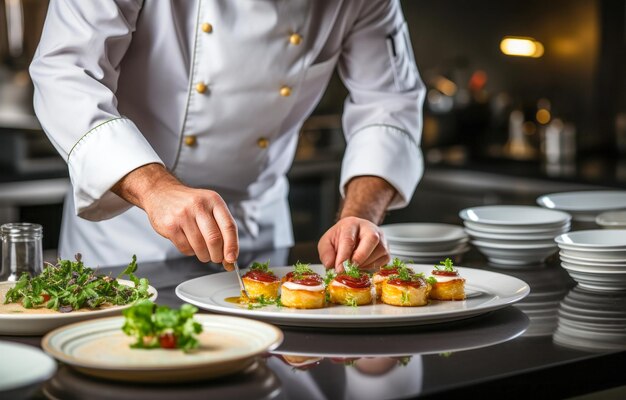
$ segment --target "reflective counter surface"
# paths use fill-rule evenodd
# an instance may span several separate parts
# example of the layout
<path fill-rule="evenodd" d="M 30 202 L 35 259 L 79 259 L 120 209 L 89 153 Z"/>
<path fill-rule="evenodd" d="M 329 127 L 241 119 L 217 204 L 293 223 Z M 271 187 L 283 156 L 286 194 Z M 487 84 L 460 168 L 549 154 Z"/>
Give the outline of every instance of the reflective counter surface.
<path fill-rule="evenodd" d="M 203 382 L 171 385 L 134 385 L 90 378 L 61 365 L 55 376 L 41 387 L 34 398 L 65 399 L 226 399 L 352 399 L 457 398 L 478 395 L 484 398 L 566 398 L 591 392 L 626 385 L 626 293 L 595 293 L 579 289 L 554 258 L 547 265 L 518 269 L 505 269 L 487 265 L 480 255 L 471 251 L 458 266 L 474 267 L 511 275 L 528 282 L 531 293 L 518 303 L 483 315 L 453 322 L 400 328 L 325 329 L 281 327 L 285 336 L 284 341 L 275 351 L 262 357 L 249 370 L 224 378 Z M 202 264 L 191 257 L 157 263 L 139 263 L 138 273 L 149 278 L 150 282 L 159 292 L 157 303 L 175 306 L 182 304 L 173 291 L 178 284 L 189 279 L 221 271 L 221 266 Z M 250 261 L 271 259 L 274 266 L 282 258 L 287 265 L 297 261 L 319 263 L 315 250 L 315 243 L 298 245 L 288 252 L 241 255 L 240 265 L 248 265 Z M 0 340 L 10 340 L 39 346 L 40 337 L 16 337 L 0 336 Z M 118 273 L 122 267 L 102 270 Z"/>

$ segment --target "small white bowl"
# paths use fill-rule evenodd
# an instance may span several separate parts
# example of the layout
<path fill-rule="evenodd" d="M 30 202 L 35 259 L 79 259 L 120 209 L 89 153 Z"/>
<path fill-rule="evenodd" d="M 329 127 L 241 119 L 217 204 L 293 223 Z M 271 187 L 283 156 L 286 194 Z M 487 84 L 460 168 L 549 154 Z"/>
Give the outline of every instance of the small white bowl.
<path fill-rule="evenodd" d="M 469 236 L 474 238 L 489 239 L 502 240 L 519 241 L 523 242 L 526 241 L 549 240 L 553 241 L 555 237 L 567 231 L 562 230 L 554 231 L 548 233 L 526 234 L 517 234 L 495 233 L 483 232 L 475 230 L 468 228 L 465 229 Z"/>
<path fill-rule="evenodd" d="M 549 209 L 560 210 L 582 214 L 595 214 L 605 211 L 626 208 L 626 191 L 622 190 L 601 190 L 597 191 L 577 191 L 546 194 L 537 198 L 537 203 L 541 206 Z"/>
<path fill-rule="evenodd" d="M 543 234 L 556 232 L 561 233 L 569 231 L 571 224 L 570 222 L 528 227 L 514 226 L 502 226 L 479 223 L 480 222 L 464 221 L 464 225 L 466 229 L 470 229 L 476 231 L 488 233 L 514 235 L 521 234 L 525 235 L 534 234 Z"/>
<path fill-rule="evenodd" d="M 556 252 L 557 248 L 525 249 L 503 249 L 488 247 L 484 247 L 479 245 L 475 245 L 479 252 L 485 255 L 489 261 L 495 264 L 506 266 L 525 266 L 538 264 L 542 264 L 550 256 Z"/>
<path fill-rule="evenodd" d="M 574 231 L 562 234 L 556 237 L 555 240 L 561 248 L 575 249 L 573 250 L 584 249 L 613 250 L 622 250 L 626 251 L 626 229 L 620 230 L 612 230 L 597 229 L 591 230 Z"/>
<path fill-rule="evenodd" d="M 610 265 L 626 265 L 626 258 L 622 259 L 617 258 L 615 259 L 606 259 L 594 257 L 592 253 L 585 253 L 584 257 L 573 255 L 571 251 L 564 249 L 562 249 L 559 254 L 561 258 L 564 258 L 570 261 L 573 261 L 579 264 L 587 264 L 591 265 L 595 264 Z"/>
<path fill-rule="evenodd" d="M 465 221 L 469 221 L 492 225 L 505 226 L 511 226 L 531 228 L 542 227 L 553 225 L 564 224 L 571 220 L 571 215 L 561 211 L 550 210 L 540 207 L 535 206 L 513 205 L 494 205 L 492 206 L 483 206 L 468 208 L 460 211 L 459 216 Z"/>
<path fill-rule="evenodd" d="M 381 228 L 385 237 L 389 243 L 401 243 L 405 244 L 418 243 L 424 244 L 429 243 L 453 243 L 468 238 L 462 226 L 439 223 L 399 223 L 397 224 L 382 225 Z"/>
<path fill-rule="evenodd" d="M 595 222 L 604 228 L 613 229 L 626 229 L 626 210 L 618 210 L 616 211 L 609 211 L 601 213 L 596 217 Z"/>

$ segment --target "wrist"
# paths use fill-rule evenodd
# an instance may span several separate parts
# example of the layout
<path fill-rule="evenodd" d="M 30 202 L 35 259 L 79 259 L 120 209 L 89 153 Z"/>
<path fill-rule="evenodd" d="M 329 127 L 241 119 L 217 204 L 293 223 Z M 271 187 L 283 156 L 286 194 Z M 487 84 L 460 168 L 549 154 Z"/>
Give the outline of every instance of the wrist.
<path fill-rule="evenodd" d="M 339 213 L 339 219 L 350 217 L 355 217 L 367 220 L 377 225 L 382 223 L 388 207 L 396 193 L 395 188 L 382 178 L 371 176 L 361 176 L 351 179 L 346 186 L 346 195 Z"/>
<path fill-rule="evenodd" d="M 127 201 L 145 210 L 154 194 L 162 192 L 168 188 L 173 186 L 182 185 L 162 164 L 152 163 L 140 167 L 132 171 L 126 175 L 112 187 L 112 191 Z"/>

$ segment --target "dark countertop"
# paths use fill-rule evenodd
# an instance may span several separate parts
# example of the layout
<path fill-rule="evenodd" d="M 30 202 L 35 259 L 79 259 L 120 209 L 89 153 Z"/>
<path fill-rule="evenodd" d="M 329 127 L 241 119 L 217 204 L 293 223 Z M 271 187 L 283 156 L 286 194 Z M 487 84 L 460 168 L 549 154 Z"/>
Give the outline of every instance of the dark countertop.
<path fill-rule="evenodd" d="M 552 257 L 547 265 L 524 269 L 499 269 L 488 266 L 481 255 L 471 250 L 460 265 L 480 268 L 515 276 L 530 284 L 531 293 L 519 303 L 483 315 L 453 322 L 413 327 L 376 329 L 323 329 L 282 327 L 286 339 L 275 353 L 263 358 L 256 368 L 224 379 L 184 385 L 136 385 L 102 381 L 87 377 L 62 366 L 54 377 L 44 385 L 36 398 L 45 398 L 44 392 L 53 398 L 74 399 L 185 399 L 189 398 L 290 399 L 357 399 L 408 398 L 445 399 L 478 396 L 482 398 L 564 398 L 600 390 L 626 385 L 623 367 L 626 363 L 626 332 L 621 350 L 602 350 L 602 335 L 581 341 L 574 346 L 555 343 L 554 332 L 562 321 L 559 312 L 561 302 L 568 296 L 580 294 L 574 282 Z M 220 266 L 201 264 L 191 257 L 163 262 L 139 264 L 141 275 L 147 276 L 159 292 L 157 303 L 177 306 L 182 303 L 174 294 L 175 286 L 189 279 L 220 271 Z M 319 263 L 315 243 L 302 243 L 292 248 L 286 261 L 291 264 L 296 261 Z M 304 370 L 287 365 L 280 356 L 280 352 L 297 353 L 309 356 L 318 354 L 323 357 Z M 600 300 L 589 302 L 599 306 L 604 301 L 623 301 L 624 293 L 611 295 L 587 292 L 583 294 Z M 39 346 L 40 337 L 0 337 L 0 340 L 13 340 Z M 265 259 L 269 255 L 249 254 L 240 258 L 242 266 L 251 260 Z"/>

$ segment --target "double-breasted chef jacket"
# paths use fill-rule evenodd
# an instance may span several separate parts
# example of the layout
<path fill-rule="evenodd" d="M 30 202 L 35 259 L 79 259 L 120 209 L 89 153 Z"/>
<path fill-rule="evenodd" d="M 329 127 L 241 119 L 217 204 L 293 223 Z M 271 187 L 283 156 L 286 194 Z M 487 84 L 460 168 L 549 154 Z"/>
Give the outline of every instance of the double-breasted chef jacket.
<path fill-rule="evenodd" d="M 132 170 L 150 163 L 161 163 L 188 186 L 215 190 L 224 198 L 238 224 L 241 250 L 286 247 L 293 244 L 286 174 L 293 161 L 299 130 L 322 96 L 335 67 L 349 92 L 342 119 L 346 145 L 340 179 L 340 192 L 351 178 L 366 175 L 381 176 L 398 190 L 389 209 L 404 207 L 410 200 L 424 170 L 420 144 L 424 88 L 416 66 L 403 13 L 398 0 L 51 0 L 41 40 L 29 70 L 35 87 L 34 107 L 46 134 L 67 162 L 73 189 L 66 198 L 58 256 L 69 259 L 79 251 L 88 265 L 117 265 L 128 263 L 134 253 L 140 262 L 181 256 L 173 244 L 152 230 L 145 212 L 112 193 L 109 188 Z"/>

